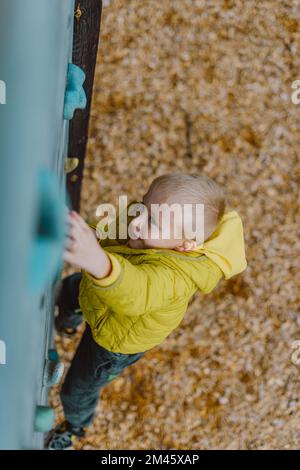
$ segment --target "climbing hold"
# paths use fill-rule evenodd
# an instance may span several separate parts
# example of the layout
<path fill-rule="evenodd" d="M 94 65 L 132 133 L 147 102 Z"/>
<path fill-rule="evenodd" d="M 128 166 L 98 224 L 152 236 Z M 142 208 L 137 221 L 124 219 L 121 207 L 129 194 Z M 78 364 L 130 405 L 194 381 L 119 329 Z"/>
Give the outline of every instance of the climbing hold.
<path fill-rule="evenodd" d="M 48 352 L 48 359 L 51 361 L 59 361 L 59 355 L 56 349 L 49 349 Z"/>
<path fill-rule="evenodd" d="M 75 175 L 71 175 L 69 178 L 70 181 L 72 182 L 76 182 L 78 179 L 78 175 L 74 174 Z"/>
<path fill-rule="evenodd" d="M 48 170 L 42 168 L 38 176 L 35 205 L 36 207 L 34 225 L 33 229 L 34 235 L 29 255 L 28 278 L 28 287 L 32 293 L 42 294 L 47 285 L 56 274 L 58 269 L 62 263 L 62 258 L 65 242 L 65 224 L 66 216 L 64 206 L 64 194 L 56 175 Z"/>
<path fill-rule="evenodd" d="M 47 387 L 58 384 L 62 378 L 64 370 L 64 366 L 60 359 L 58 354 L 55 349 L 49 349 L 48 353 L 48 357 L 45 362 L 44 371 L 43 381 L 43 385 Z"/>
<path fill-rule="evenodd" d="M 79 159 L 78 158 L 74 158 L 68 157 L 65 161 L 65 173 L 67 173 L 67 174 L 75 170 L 77 167 L 79 163 Z"/>
<path fill-rule="evenodd" d="M 65 94 L 64 109 L 64 119 L 69 120 L 73 118 L 74 113 L 76 109 L 83 109 L 86 107 L 87 101 L 85 92 L 83 88 L 83 84 L 86 77 L 84 72 L 81 68 L 74 64 L 70 63 L 68 64 L 67 79 L 67 85 Z"/>
<path fill-rule="evenodd" d="M 79 3 L 77 8 L 74 14 L 77 20 L 78 21 L 79 21 L 82 15 L 82 11 L 80 5 L 80 3 Z"/>
<path fill-rule="evenodd" d="M 47 406 L 37 406 L 36 408 L 34 420 L 34 428 L 35 432 L 45 432 L 49 431 L 53 428 L 55 415 L 53 409 Z"/>

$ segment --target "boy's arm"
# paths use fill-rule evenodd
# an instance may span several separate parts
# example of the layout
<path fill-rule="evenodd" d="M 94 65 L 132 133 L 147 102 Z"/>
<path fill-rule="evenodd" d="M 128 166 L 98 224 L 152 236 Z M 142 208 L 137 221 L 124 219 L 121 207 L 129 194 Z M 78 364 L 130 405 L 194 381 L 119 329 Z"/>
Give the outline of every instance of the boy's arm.
<path fill-rule="evenodd" d="M 65 260 L 77 266 L 83 270 L 82 288 L 93 292 L 92 299 L 99 299 L 104 302 L 115 312 L 128 315 L 138 315 L 150 310 L 155 310 L 168 304 L 170 300 L 174 301 L 176 297 L 176 288 L 181 297 L 185 297 L 182 289 L 178 286 L 178 277 L 171 268 L 164 266 L 155 266 L 148 263 L 136 266 L 118 254 L 111 254 L 101 247 L 94 232 L 76 212 L 70 212 L 69 217 L 70 229 L 68 237 L 68 245 L 64 255 Z"/>
<path fill-rule="evenodd" d="M 78 214 L 72 212 L 69 216 L 71 226 L 68 241 L 68 246 L 64 256 L 65 260 L 79 267 L 84 271 L 82 280 L 81 289 L 91 293 L 91 302 L 98 304 L 99 300 L 103 302 L 116 313 L 127 315 L 141 315 L 146 312 L 159 310 L 173 302 L 182 302 L 183 306 L 187 305 L 189 297 L 195 290 L 195 285 L 189 278 L 179 274 L 168 266 L 145 263 L 138 265 L 134 265 L 128 260 L 116 253 L 110 253 L 101 247 L 93 231 Z M 203 284 L 207 283 L 209 276 L 209 270 L 203 264 Z M 165 321 L 168 322 L 168 314 Z"/>
<path fill-rule="evenodd" d="M 119 254 L 106 252 L 110 259 L 112 264 L 112 269 L 109 275 L 101 279 L 97 279 L 88 272 L 84 272 L 81 288 L 90 292 L 92 291 L 94 300 L 97 304 L 99 300 L 104 303 L 113 311 L 119 314 L 130 315 L 141 315 L 146 312 L 158 310 L 179 298 L 184 303 L 188 297 L 184 294 L 192 287 L 186 284 L 183 278 L 181 278 L 169 267 L 153 265 L 149 263 L 134 265 Z"/>
<path fill-rule="evenodd" d="M 89 272 L 93 276 L 97 278 L 101 278 L 110 274 L 112 267 L 110 259 L 100 245 L 94 232 L 76 212 L 72 211 L 68 214 L 68 219 L 70 226 L 67 241 L 67 245 L 64 254 L 64 260 L 81 268 Z"/>

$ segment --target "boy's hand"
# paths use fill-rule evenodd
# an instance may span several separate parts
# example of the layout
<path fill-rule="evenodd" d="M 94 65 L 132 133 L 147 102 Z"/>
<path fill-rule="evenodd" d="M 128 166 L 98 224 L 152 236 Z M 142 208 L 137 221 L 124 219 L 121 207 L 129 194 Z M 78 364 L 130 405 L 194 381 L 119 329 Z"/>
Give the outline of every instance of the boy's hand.
<path fill-rule="evenodd" d="M 64 254 L 64 260 L 88 272 L 96 278 L 101 278 L 107 276 L 111 270 L 111 263 L 109 258 L 99 244 L 99 243 L 94 232 L 86 223 L 80 215 L 74 211 L 70 211 L 68 215 L 68 221 L 70 225 L 67 241 L 67 245 Z"/>

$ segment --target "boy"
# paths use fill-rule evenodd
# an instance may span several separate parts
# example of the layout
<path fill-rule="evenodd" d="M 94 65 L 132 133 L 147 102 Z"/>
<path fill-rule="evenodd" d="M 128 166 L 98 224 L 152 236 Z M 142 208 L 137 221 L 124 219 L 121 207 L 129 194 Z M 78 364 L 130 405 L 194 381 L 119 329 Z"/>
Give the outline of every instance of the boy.
<path fill-rule="evenodd" d="M 69 214 L 70 229 L 64 259 L 79 267 L 82 271 L 64 279 L 58 302 L 59 314 L 56 320 L 56 328 L 62 331 L 73 333 L 83 317 L 88 324 L 62 387 L 61 395 L 66 421 L 59 425 L 50 433 L 47 445 L 48 449 L 65 449 L 71 447 L 74 436 L 84 436 L 85 429 L 92 421 L 101 388 L 115 377 L 126 367 L 134 363 L 147 351 L 159 344 L 181 323 L 191 298 L 199 290 L 203 293 L 211 292 L 223 276 L 227 279 L 245 270 L 247 265 L 245 255 L 242 221 L 236 211 L 225 212 L 225 200 L 223 190 L 212 180 L 206 176 L 178 173 L 164 175 L 155 179 L 143 198 L 142 211 L 130 221 L 130 235 L 124 240 L 98 240 L 95 233 L 79 215 L 73 212 Z M 169 209 L 174 204 L 190 209 L 183 218 L 173 211 L 172 217 L 161 216 L 160 208 L 163 203 Z M 197 205 L 204 208 L 203 217 L 195 237 L 189 229 L 195 218 L 195 211 L 190 210 Z"/>

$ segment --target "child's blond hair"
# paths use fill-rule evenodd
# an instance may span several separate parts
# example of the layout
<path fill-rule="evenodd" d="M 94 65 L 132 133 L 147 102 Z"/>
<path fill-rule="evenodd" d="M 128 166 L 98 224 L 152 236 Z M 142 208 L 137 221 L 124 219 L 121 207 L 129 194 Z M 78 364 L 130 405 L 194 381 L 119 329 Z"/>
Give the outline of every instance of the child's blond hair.
<path fill-rule="evenodd" d="M 149 195 L 154 190 L 159 190 L 163 197 L 165 203 L 194 204 L 204 204 L 204 239 L 206 240 L 212 234 L 221 218 L 222 218 L 225 212 L 226 203 L 224 190 L 212 179 L 205 175 L 181 173 L 171 173 L 162 175 L 154 179 L 151 184 L 148 191 Z"/>

